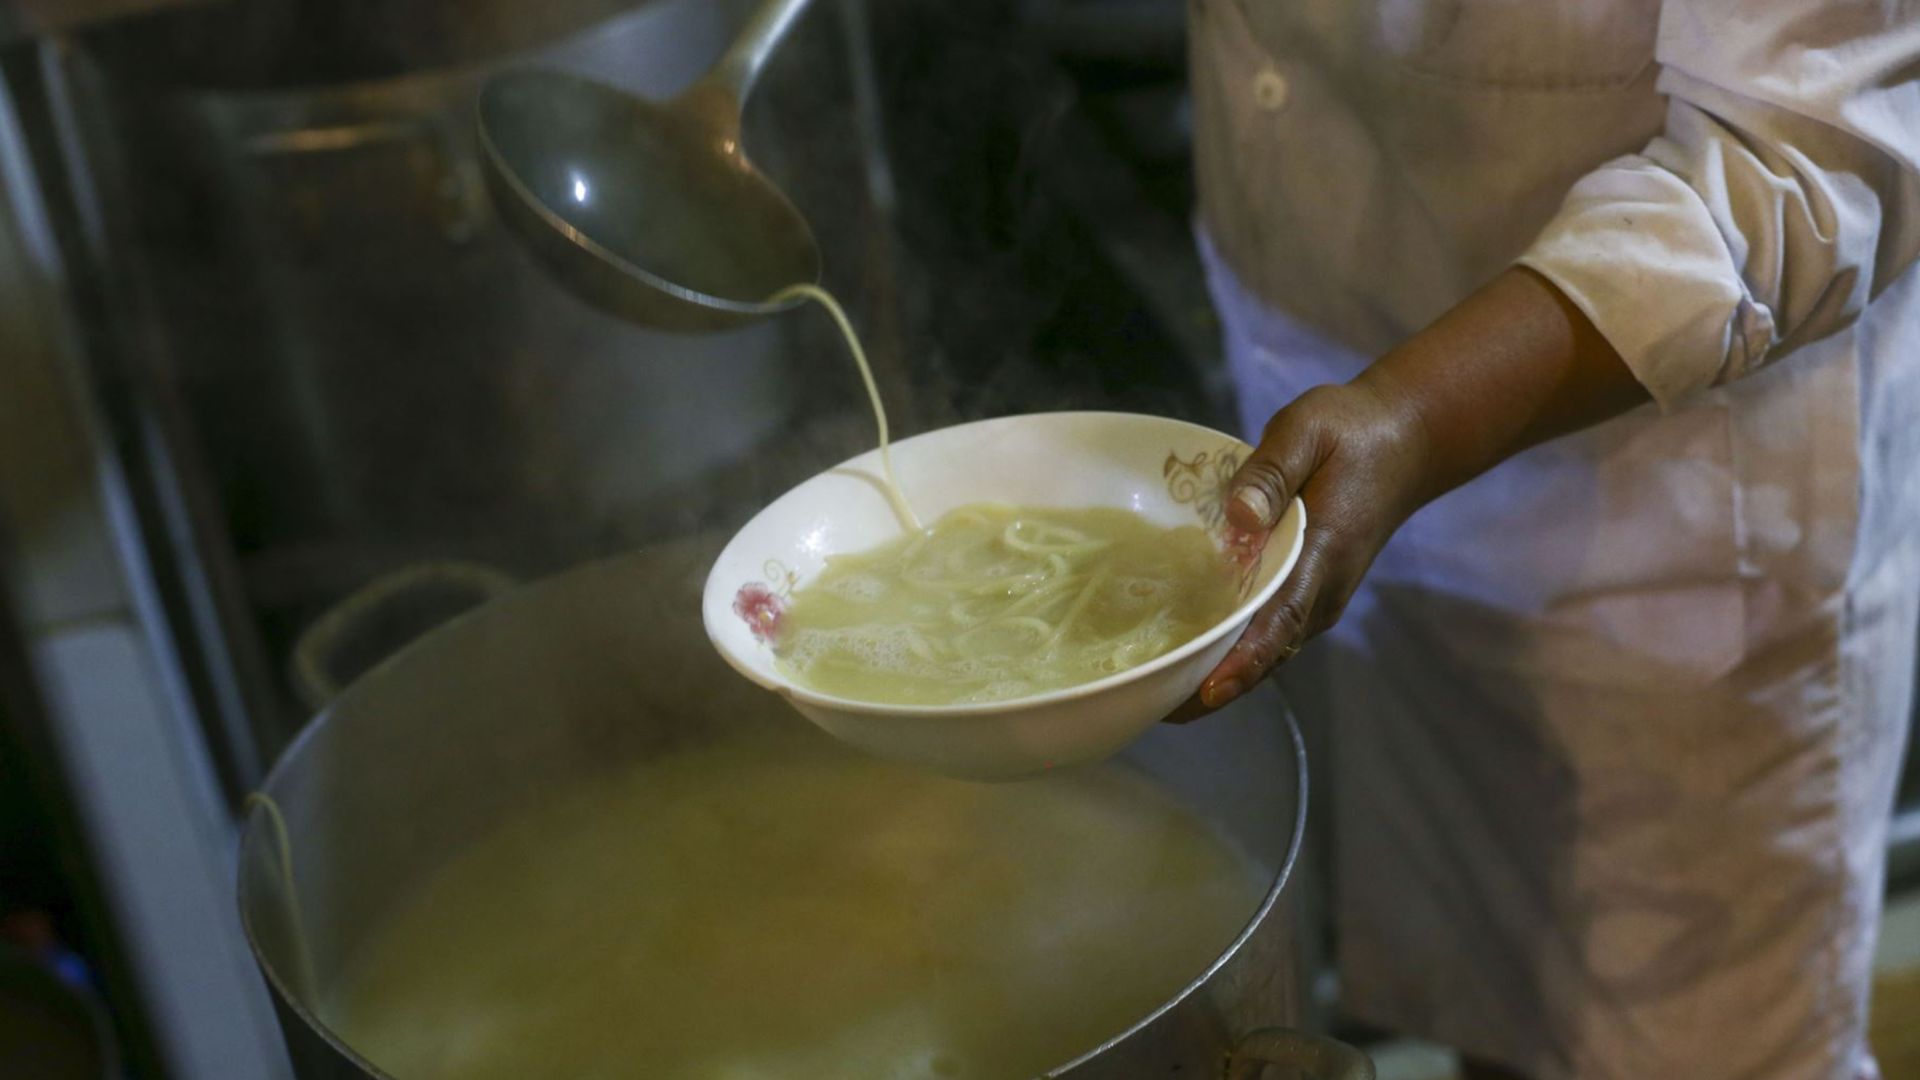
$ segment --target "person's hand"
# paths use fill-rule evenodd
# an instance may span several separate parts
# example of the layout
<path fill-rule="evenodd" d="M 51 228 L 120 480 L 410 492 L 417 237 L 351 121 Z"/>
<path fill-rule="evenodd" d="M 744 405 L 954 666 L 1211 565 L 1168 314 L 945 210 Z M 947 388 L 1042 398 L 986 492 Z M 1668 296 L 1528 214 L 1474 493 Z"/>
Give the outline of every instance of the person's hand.
<path fill-rule="evenodd" d="M 1255 614 L 1248 629 L 1196 692 L 1168 720 L 1180 724 L 1203 716 L 1245 693 L 1311 638 L 1335 624 L 1372 562 L 1393 532 L 1420 504 L 1430 485 L 1426 467 L 1430 460 L 1416 413 L 1396 401 L 1391 391 L 1362 381 L 1313 388 L 1273 416 L 1258 446 L 1229 483 L 1228 519 L 1237 529 L 1265 534 L 1297 494 L 1306 506 L 1307 529 L 1298 563 L 1275 596 Z"/>
<path fill-rule="evenodd" d="M 1244 530 L 1270 529 L 1296 493 L 1307 506 L 1307 530 L 1301 557 L 1287 580 L 1197 692 L 1168 719 L 1187 722 L 1233 701 L 1338 619 L 1374 559 L 1396 529 L 1423 504 L 1531 445 L 1600 422 L 1645 402 L 1648 395 L 1628 366 L 1583 312 L 1546 279 L 1522 267 L 1507 271 L 1367 368 L 1351 384 L 1311 389 L 1273 417 L 1259 446 L 1229 484 L 1230 523 Z"/>

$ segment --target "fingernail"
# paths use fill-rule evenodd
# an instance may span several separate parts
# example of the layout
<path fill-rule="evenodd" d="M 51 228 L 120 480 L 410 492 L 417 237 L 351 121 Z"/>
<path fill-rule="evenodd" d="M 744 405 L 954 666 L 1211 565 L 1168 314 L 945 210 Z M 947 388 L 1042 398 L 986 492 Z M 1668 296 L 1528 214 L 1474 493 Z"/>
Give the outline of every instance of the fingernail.
<path fill-rule="evenodd" d="M 1210 708 L 1217 708 L 1237 698 L 1241 692 L 1241 685 L 1236 679 L 1225 679 L 1208 684 L 1202 689 L 1201 700 Z"/>
<path fill-rule="evenodd" d="M 1245 486 L 1237 490 L 1233 496 L 1234 501 L 1241 505 L 1261 528 L 1270 528 L 1274 523 L 1272 519 L 1273 509 L 1272 504 L 1265 492 L 1256 486 Z"/>

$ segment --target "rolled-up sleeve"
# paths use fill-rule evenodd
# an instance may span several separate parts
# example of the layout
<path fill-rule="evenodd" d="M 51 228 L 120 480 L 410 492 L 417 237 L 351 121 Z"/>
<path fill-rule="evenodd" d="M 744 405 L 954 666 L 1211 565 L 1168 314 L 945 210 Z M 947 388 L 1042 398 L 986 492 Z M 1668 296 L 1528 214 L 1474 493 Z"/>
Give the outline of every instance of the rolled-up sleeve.
<path fill-rule="evenodd" d="M 1662 7 L 1657 53 L 1660 89 L 1670 98 L 1665 128 L 1642 152 L 1614 160 L 1575 183 L 1557 214 L 1520 261 L 1553 282 L 1590 317 L 1662 407 L 1669 408 L 1696 391 L 1746 375 L 1800 345 L 1833 334 L 1850 324 L 1880 290 L 1910 267 L 1920 249 L 1920 0 L 1668 0 Z"/>

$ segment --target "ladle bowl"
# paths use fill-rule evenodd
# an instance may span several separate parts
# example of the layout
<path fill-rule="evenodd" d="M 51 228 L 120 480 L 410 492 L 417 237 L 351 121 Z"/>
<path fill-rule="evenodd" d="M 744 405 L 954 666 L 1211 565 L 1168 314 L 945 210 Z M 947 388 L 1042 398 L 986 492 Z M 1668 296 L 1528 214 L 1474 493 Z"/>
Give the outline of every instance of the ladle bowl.
<path fill-rule="evenodd" d="M 678 97 L 668 102 L 650 102 L 594 80 L 556 70 L 518 70 L 497 75 L 481 89 L 477 121 L 487 184 L 503 221 L 564 287 L 609 313 L 661 330 L 706 331 L 731 328 L 790 307 L 799 301 L 767 302 L 784 286 L 819 281 L 820 252 L 804 216 L 745 156 L 740 135 L 740 109 L 758 73 L 808 0 L 768 0 L 712 69 Z"/>

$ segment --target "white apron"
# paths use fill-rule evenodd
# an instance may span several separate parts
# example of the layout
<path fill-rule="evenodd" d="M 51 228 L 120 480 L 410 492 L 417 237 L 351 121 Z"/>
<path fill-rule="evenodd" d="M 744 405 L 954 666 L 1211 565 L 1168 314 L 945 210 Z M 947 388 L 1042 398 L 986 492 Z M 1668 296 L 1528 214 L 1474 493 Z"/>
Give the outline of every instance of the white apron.
<path fill-rule="evenodd" d="M 1886 835 L 1912 689 L 1916 592 L 1920 585 L 1920 276 L 1908 268 L 1918 197 L 1901 175 L 1863 196 L 1838 166 L 1825 177 L 1843 213 L 1874 204 L 1878 232 L 1829 228 L 1833 250 L 1812 253 L 1777 207 L 1773 237 L 1739 167 L 1688 172 L 1684 160 L 1726 161 L 1662 94 L 1722 103 L 1667 58 L 1677 16 L 1708 6 L 1635 0 L 1399 0 L 1194 0 L 1197 159 L 1205 252 L 1247 433 L 1307 387 L 1345 379 L 1515 259 L 1536 266 L 1584 306 L 1662 403 L 1521 455 L 1417 514 L 1383 553 L 1340 624 L 1282 672 L 1302 716 L 1327 726 L 1343 1005 L 1357 1016 L 1520 1068 L 1540 1080 L 1850 1080 L 1869 1065 L 1862 1039 Z M 1853 305 L 1808 288 L 1866 260 L 1879 275 Z M 1606 293 L 1622 265 L 1653 267 L 1637 291 Z M 1897 117 L 1920 145 L 1920 89 Z M 1623 205 L 1656 223 L 1610 233 Z M 1745 142 L 1773 122 L 1743 118 Z M 1650 155 L 1608 162 L 1653 140 Z M 1772 0 L 1742 9 L 1763 21 Z"/>

